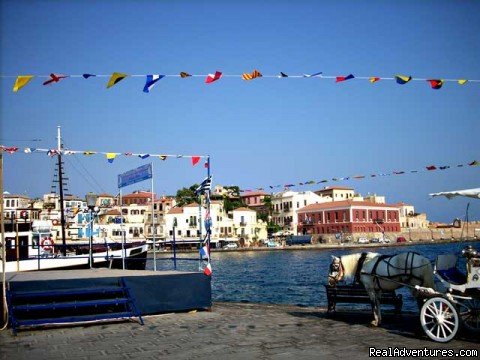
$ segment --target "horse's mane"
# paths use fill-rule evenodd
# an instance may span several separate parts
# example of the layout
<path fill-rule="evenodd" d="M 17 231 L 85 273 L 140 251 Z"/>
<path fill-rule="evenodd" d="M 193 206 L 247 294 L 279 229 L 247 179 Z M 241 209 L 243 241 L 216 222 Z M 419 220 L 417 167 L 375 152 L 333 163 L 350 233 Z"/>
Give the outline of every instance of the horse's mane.
<path fill-rule="evenodd" d="M 355 276 L 355 272 L 356 272 L 358 262 L 362 254 L 358 253 L 354 253 L 356 254 L 353 254 L 341 256 L 341 261 L 343 266 L 344 272 L 344 276 L 347 277 L 351 277 Z M 366 260 L 368 260 L 379 255 L 381 255 L 377 253 L 367 252 L 367 255 Z"/>

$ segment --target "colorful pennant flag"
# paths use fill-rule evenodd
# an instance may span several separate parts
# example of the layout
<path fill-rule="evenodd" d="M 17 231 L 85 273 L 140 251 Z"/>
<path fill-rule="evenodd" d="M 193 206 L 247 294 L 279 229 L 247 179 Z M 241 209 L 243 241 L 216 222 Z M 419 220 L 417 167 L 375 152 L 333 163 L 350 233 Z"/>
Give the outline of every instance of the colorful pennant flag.
<path fill-rule="evenodd" d="M 161 155 L 159 156 L 160 160 L 165 161 L 167 158 L 167 156 L 165 155 Z"/>
<path fill-rule="evenodd" d="M 397 75 L 395 77 L 397 83 L 402 85 L 407 83 L 413 78 L 410 76 Z"/>
<path fill-rule="evenodd" d="M 281 74 L 277 76 L 280 78 L 288 77 L 288 75 L 282 72 L 279 73 Z"/>
<path fill-rule="evenodd" d="M 149 154 L 139 154 L 138 157 L 142 158 L 140 159 L 145 159 L 149 157 L 151 155 Z"/>
<path fill-rule="evenodd" d="M 370 77 L 369 80 L 371 83 L 374 83 L 379 81 L 381 79 L 378 77 Z"/>
<path fill-rule="evenodd" d="M 18 151 L 18 147 L 6 147 L 2 146 L 1 148 L 3 152 L 4 151 L 10 154 L 12 154 Z"/>
<path fill-rule="evenodd" d="M 95 74 L 91 74 L 85 73 L 86 74 L 82 74 L 83 78 L 88 79 L 90 77 L 96 77 L 96 76 Z"/>
<path fill-rule="evenodd" d="M 131 156 L 134 154 L 130 152 L 127 152 L 123 154 L 126 156 Z"/>
<path fill-rule="evenodd" d="M 209 259 L 209 253 L 208 248 L 207 246 L 203 246 L 200 250 L 200 252 L 199 250 L 202 259 L 207 258 L 205 259 Z"/>
<path fill-rule="evenodd" d="M 255 70 L 251 73 L 244 73 L 242 76 L 243 79 L 247 81 L 251 80 L 258 77 L 262 77 L 262 75 L 259 71 Z"/>
<path fill-rule="evenodd" d="M 115 159 L 117 155 L 116 153 L 107 153 L 106 156 L 107 160 L 109 163 L 113 163 L 113 162 Z"/>
<path fill-rule="evenodd" d="M 337 76 L 336 79 L 336 83 L 341 82 L 355 78 L 353 74 L 350 74 L 346 76 Z"/>
<path fill-rule="evenodd" d="M 426 80 L 430 83 L 432 89 L 440 89 L 443 85 L 443 80 L 431 79 L 430 80 Z"/>
<path fill-rule="evenodd" d="M 467 165 L 471 166 L 479 166 L 480 164 L 478 161 L 475 160 Z"/>
<path fill-rule="evenodd" d="M 438 169 L 435 167 L 437 166 L 432 165 L 431 166 L 427 166 L 426 169 L 430 171 Z"/>
<path fill-rule="evenodd" d="M 198 156 L 192 156 L 191 160 L 192 162 L 192 166 L 194 166 L 200 161 L 200 157 Z"/>
<path fill-rule="evenodd" d="M 114 72 L 111 76 L 107 85 L 107 89 L 115 85 L 122 80 L 128 76 L 128 74 L 118 73 L 119 72 Z"/>
<path fill-rule="evenodd" d="M 200 185 L 195 191 L 195 193 L 197 196 L 206 192 L 209 192 L 211 188 L 212 177 L 210 174 L 210 176 L 204 179 Z"/>
<path fill-rule="evenodd" d="M 204 274 L 207 276 L 211 276 L 212 274 L 212 268 L 210 262 L 209 262 L 204 269 Z"/>
<path fill-rule="evenodd" d="M 310 74 L 303 74 L 303 77 L 309 78 L 312 77 L 321 77 L 322 73 L 323 72 L 316 72 L 318 73 Z"/>
<path fill-rule="evenodd" d="M 86 155 L 92 155 L 96 154 L 96 152 L 90 151 L 84 151 L 83 154 Z"/>
<path fill-rule="evenodd" d="M 205 162 L 204 165 L 204 167 L 208 169 L 210 165 L 209 162 L 209 157 L 208 157 Z"/>
<path fill-rule="evenodd" d="M 24 153 L 31 153 L 32 152 L 32 149 L 27 147 L 27 148 L 24 149 Z M 36 150 L 34 149 L 33 149 L 34 152 Z"/>
<path fill-rule="evenodd" d="M 51 157 L 52 157 L 59 154 L 58 150 L 54 149 L 51 149 L 47 151 L 47 155 Z"/>
<path fill-rule="evenodd" d="M 149 93 L 151 89 L 152 89 L 156 82 L 166 76 L 164 75 L 157 75 L 153 74 L 155 75 L 147 75 L 146 78 L 146 83 L 142 92 Z"/>
<path fill-rule="evenodd" d="M 48 85 L 55 82 L 56 83 L 60 81 L 60 80 L 65 78 L 69 76 L 67 76 L 58 74 L 51 73 L 50 75 L 50 79 L 44 82 L 43 81 L 43 85 Z"/>
<path fill-rule="evenodd" d="M 216 71 L 215 74 L 208 74 L 208 76 L 206 78 L 205 83 L 209 84 L 220 79 L 222 75 L 222 73 L 218 71 Z"/>
<path fill-rule="evenodd" d="M 468 81 L 469 80 L 463 79 L 459 79 L 458 82 L 458 84 L 463 85 L 465 85 Z"/>
<path fill-rule="evenodd" d="M 17 76 L 15 83 L 13 87 L 13 92 L 17 92 L 26 85 L 27 85 L 30 80 L 35 76 L 31 75 L 24 75 L 22 76 Z"/>
<path fill-rule="evenodd" d="M 183 78 L 191 77 L 193 75 L 188 74 L 190 73 L 184 72 L 180 72 L 180 77 Z"/>

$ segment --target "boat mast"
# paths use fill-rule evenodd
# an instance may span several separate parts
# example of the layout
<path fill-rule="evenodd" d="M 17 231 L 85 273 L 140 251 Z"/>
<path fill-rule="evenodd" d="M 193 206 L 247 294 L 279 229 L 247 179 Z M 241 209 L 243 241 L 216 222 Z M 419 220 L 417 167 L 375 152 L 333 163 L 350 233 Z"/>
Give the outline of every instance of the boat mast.
<path fill-rule="evenodd" d="M 58 166 L 59 186 L 60 200 L 61 226 L 62 248 L 62 252 L 63 256 L 66 256 L 66 247 L 65 226 L 65 222 L 66 224 L 65 217 L 64 205 L 63 182 L 62 159 L 61 128 L 60 126 L 57 126 L 57 149 L 58 155 L 57 153 Z"/>

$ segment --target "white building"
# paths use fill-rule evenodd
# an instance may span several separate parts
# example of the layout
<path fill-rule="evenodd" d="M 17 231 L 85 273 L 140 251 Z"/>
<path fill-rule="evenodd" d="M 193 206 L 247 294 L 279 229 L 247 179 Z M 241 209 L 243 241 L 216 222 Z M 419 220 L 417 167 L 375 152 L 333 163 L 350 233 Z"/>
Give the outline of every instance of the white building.
<path fill-rule="evenodd" d="M 333 200 L 328 196 L 320 196 L 311 191 L 296 192 L 291 190 L 277 193 L 272 196 L 272 204 L 273 208 L 272 221 L 276 224 L 280 226 L 285 230 L 290 231 L 297 235 L 298 221 L 297 210 L 311 204 L 328 202 Z"/>
<path fill-rule="evenodd" d="M 232 211 L 233 217 L 233 224 L 234 236 L 239 238 L 242 246 L 249 246 L 255 241 L 262 239 L 266 239 L 267 237 L 266 223 L 262 222 L 261 220 L 257 221 L 257 215 L 256 211 L 250 209 L 245 207 L 241 207 L 243 208 L 238 208 Z"/>

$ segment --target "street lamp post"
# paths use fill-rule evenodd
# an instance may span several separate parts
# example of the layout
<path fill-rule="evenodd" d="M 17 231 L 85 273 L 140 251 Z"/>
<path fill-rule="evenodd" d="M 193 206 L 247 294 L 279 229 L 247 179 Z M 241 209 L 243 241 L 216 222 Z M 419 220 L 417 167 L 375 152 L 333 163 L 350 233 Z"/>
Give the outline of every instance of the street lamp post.
<path fill-rule="evenodd" d="M 94 214 L 99 210 L 96 206 L 96 202 L 98 197 L 97 195 L 92 193 L 88 193 L 86 196 L 86 201 L 90 216 L 90 226 L 89 247 L 89 260 L 90 268 L 93 268 L 93 230 Z"/>
<path fill-rule="evenodd" d="M 176 264 L 176 248 L 175 233 L 175 229 L 177 226 L 177 219 L 178 218 L 174 217 L 173 222 L 173 232 L 172 230 L 173 238 L 173 249 L 174 265 L 174 269 L 175 271 L 177 267 Z"/>

